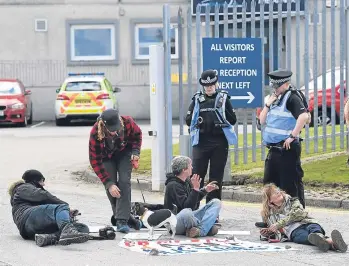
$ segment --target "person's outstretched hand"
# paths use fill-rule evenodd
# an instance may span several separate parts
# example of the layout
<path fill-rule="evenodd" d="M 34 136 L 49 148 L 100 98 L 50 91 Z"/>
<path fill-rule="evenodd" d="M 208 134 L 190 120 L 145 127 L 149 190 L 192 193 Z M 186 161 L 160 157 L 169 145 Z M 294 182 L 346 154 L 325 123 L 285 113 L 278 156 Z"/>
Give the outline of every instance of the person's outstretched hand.
<path fill-rule="evenodd" d="M 217 186 L 217 181 L 214 181 L 210 182 L 210 183 L 206 185 L 205 189 L 208 193 L 215 190 L 219 189 L 218 184 Z"/>
<path fill-rule="evenodd" d="M 193 187 L 194 190 L 199 191 L 201 182 L 201 177 L 200 179 L 199 175 L 195 174 L 191 177 L 191 180 Z"/>

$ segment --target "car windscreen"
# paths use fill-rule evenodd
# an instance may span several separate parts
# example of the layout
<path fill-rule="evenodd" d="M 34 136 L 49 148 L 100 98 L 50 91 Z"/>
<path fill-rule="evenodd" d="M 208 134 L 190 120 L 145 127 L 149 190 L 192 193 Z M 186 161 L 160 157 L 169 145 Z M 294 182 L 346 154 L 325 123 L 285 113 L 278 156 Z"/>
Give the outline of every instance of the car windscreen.
<path fill-rule="evenodd" d="M 326 75 L 326 88 L 324 89 L 328 89 L 332 87 L 332 74 L 331 72 L 327 72 Z M 323 86 L 323 75 L 321 75 L 317 77 L 317 86 L 318 90 L 321 90 Z M 339 71 L 335 71 L 335 77 L 334 81 L 335 85 L 336 86 L 340 84 L 340 71 L 338 70 Z M 311 80 L 309 83 L 309 91 L 314 91 L 315 80 Z M 345 70 L 344 73 L 345 75 Z"/>
<path fill-rule="evenodd" d="M 101 86 L 100 82 L 96 81 L 75 81 L 73 82 L 68 82 L 66 86 L 65 91 L 99 91 L 101 90 Z"/>
<path fill-rule="evenodd" d="M 22 93 L 18 83 L 14 82 L 4 81 L 0 81 L 0 95 L 17 95 Z"/>

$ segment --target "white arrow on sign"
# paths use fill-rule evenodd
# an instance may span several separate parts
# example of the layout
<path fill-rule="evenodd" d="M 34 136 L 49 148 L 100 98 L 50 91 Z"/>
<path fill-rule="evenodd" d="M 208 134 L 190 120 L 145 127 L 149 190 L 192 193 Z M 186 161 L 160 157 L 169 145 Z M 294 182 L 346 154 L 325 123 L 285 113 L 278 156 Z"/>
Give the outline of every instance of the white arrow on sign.
<path fill-rule="evenodd" d="M 255 99 L 254 95 L 250 92 L 247 92 L 248 96 L 230 96 L 231 99 L 243 100 L 245 99 L 250 101 L 246 102 L 249 104 L 250 103 Z"/>

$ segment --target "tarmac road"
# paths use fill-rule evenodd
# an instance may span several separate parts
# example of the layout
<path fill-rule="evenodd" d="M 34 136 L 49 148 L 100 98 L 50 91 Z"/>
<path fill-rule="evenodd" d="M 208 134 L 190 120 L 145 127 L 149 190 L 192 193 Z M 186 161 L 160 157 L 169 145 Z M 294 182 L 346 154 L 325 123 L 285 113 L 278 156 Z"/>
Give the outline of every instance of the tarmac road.
<path fill-rule="evenodd" d="M 329 252 L 324 255 L 312 247 L 286 243 L 299 250 L 276 253 L 258 252 L 214 253 L 173 256 L 147 256 L 121 248 L 117 245 L 123 235 L 118 233 L 115 241 L 90 241 L 84 244 L 67 246 L 51 246 L 43 248 L 38 247 L 31 241 L 22 240 L 12 220 L 11 211 L 7 189 L 10 183 L 19 179 L 24 171 L 30 168 L 35 168 L 43 172 L 47 178 L 47 189 L 80 210 L 82 214 L 80 221 L 93 225 L 108 225 L 111 213 L 109 203 L 101 185 L 97 184 L 87 184 L 75 179 L 70 171 L 76 171 L 87 164 L 87 145 L 90 126 L 59 128 L 46 123 L 32 128 L 0 128 L 0 236 L 0 265 L 25 266 L 48 266 L 63 265 L 67 266 L 132 265 L 174 265 L 178 264 L 193 265 L 320 265 L 346 265 L 348 260 L 348 254 Z M 253 224 L 260 219 L 260 205 L 230 202 L 224 202 L 221 215 L 224 230 L 250 230 L 252 235 L 238 238 L 256 242 L 260 241 L 258 231 Z M 349 211 L 309 208 L 310 213 L 321 222 L 328 234 L 334 229 L 339 229 L 349 242 Z M 145 197 L 149 202 L 161 203 L 163 199 L 162 194 L 145 192 Z M 143 201 L 140 192 L 134 188 L 132 197 L 133 201 Z"/>

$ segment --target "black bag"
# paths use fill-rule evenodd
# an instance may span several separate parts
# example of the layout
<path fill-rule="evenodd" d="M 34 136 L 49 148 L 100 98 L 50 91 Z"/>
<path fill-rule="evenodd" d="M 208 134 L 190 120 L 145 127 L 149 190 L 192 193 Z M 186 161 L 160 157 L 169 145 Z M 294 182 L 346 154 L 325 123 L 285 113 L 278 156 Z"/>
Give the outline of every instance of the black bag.
<path fill-rule="evenodd" d="M 301 90 L 298 90 L 292 87 L 290 89 L 291 92 L 296 94 L 302 101 L 307 111 L 308 113 L 309 111 L 309 107 L 308 103 L 304 94 Z"/>

